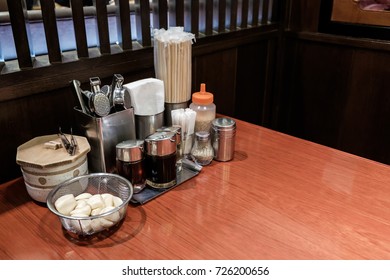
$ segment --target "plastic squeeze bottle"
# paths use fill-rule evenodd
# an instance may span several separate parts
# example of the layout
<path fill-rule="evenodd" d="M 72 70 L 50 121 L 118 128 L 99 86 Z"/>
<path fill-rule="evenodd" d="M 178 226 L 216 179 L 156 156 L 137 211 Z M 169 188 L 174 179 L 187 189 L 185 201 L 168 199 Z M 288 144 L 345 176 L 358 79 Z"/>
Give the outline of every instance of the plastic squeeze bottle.
<path fill-rule="evenodd" d="M 192 103 L 188 107 L 196 112 L 196 116 L 194 132 L 205 131 L 210 133 L 211 127 L 211 122 L 215 119 L 216 115 L 216 106 L 213 102 L 213 94 L 206 91 L 206 85 L 203 83 L 201 83 L 200 88 L 200 92 L 196 92 L 192 94 Z"/>

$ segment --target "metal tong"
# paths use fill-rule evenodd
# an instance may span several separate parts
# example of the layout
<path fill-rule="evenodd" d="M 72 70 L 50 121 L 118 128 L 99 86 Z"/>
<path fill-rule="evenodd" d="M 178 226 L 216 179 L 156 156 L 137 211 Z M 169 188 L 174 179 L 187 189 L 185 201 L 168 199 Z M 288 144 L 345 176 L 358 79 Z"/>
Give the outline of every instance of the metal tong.
<path fill-rule="evenodd" d="M 68 154 L 72 156 L 76 154 L 77 149 L 78 145 L 76 140 L 73 136 L 72 127 L 71 129 L 70 142 L 67 138 L 65 134 L 61 131 L 61 127 L 59 127 L 59 131 L 58 136 L 60 137 L 63 147 L 65 148 L 68 153 Z"/>

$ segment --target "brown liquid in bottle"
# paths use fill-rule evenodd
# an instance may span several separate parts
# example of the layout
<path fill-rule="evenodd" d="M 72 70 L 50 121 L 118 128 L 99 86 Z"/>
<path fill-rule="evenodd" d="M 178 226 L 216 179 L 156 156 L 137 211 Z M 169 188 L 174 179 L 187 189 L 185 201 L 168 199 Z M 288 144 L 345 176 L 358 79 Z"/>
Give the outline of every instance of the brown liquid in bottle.
<path fill-rule="evenodd" d="M 170 187 L 176 184 L 176 153 L 171 154 L 163 156 L 156 156 L 146 155 L 147 184 L 153 187 L 158 188 L 165 188 Z"/>
<path fill-rule="evenodd" d="M 117 162 L 117 166 L 118 174 L 124 177 L 130 181 L 133 185 L 134 186 L 143 185 L 145 182 L 146 177 L 145 166 L 145 161 L 143 160 L 136 162 L 126 162 L 118 160 Z"/>

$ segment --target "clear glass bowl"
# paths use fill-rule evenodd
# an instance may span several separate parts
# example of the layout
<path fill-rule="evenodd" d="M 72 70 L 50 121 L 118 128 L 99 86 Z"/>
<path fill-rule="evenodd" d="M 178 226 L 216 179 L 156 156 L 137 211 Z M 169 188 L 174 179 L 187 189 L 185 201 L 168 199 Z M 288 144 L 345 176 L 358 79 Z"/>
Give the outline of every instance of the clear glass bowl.
<path fill-rule="evenodd" d="M 47 201 L 47 206 L 51 212 L 58 216 L 64 229 L 74 237 L 80 237 L 91 236 L 104 231 L 110 232 L 109 231 L 119 227 L 125 217 L 128 204 L 133 194 L 133 186 L 128 180 L 116 174 L 102 173 L 94 173 L 86 175 L 80 176 L 68 180 L 58 185 L 48 194 Z M 109 193 L 120 198 L 123 203 L 109 211 L 102 214 L 84 217 L 78 217 L 65 215 L 59 212 L 55 206 L 55 201 L 62 196 L 68 194 L 73 194 L 75 197 L 82 193 L 99 194 Z M 107 223 L 107 220 L 113 221 L 114 220 L 109 218 L 115 216 L 115 222 Z"/>

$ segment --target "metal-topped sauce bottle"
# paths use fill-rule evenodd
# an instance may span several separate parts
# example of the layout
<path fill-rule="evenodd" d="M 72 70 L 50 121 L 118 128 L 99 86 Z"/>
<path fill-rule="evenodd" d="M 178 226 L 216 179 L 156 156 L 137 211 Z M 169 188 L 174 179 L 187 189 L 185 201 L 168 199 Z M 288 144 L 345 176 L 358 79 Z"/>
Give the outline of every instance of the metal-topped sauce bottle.
<path fill-rule="evenodd" d="M 144 152 L 144 140 L 127 140 L 122 142 L 121 142 L 116 145 L 116 165 L 118 174 L 124 177 L 130 181 L 133 185 L 134 193 L 137 193 L 144 189 L 146 181 L 146 172 Z"/>
<path fill-rule="evenodd" d="M 163 131 L 168 132 L 173 132 L 177 135 L 175 137 L 176 143 L 176 168 L 177 172 L 180 172 L 182 169 L 183 149 L 182 151 L 182 133 L 181 126 L 177 125 L 173 125 L 171 126 L 167 126 L 159 128 L 155 131 L 159 132 Z"/>
<path fill-rule="evenodd" d="M 145 140 L 146 168 L 147 172 L 146 184 L 150 186 L 156 188 L 166 188 L 174 186 L 176 183 L 176 132 L 155 132 L 147 137 Z"/>

